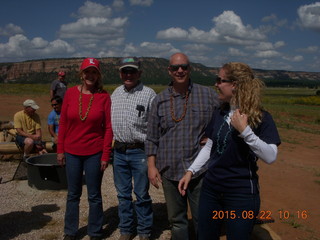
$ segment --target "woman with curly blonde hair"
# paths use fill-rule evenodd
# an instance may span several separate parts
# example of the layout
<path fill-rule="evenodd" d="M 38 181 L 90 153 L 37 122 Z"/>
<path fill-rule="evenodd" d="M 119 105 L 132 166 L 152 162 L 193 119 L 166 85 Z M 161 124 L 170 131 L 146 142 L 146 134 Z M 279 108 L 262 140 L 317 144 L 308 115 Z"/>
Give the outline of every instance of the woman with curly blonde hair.
<path fill-rule="evenodd" d="M 219 98 L 222 103 L 221 108 L 214 112 L 211 121 L 206 130 L 207 142 L 194 162 L 180 181 L 178 186 L 180 193 L 184 195 L 191 177 L 208 161 L 208 170 L 204 178 L 199 203 L 199 216 L 198 239 L 219 239 L 222 223 L 225 222 L 227 239 L 249 239 L 260 208 L 259 188 L 257 170 L 257 160 L 260 159 L 269 164 L 275 161 L 277 156 L 277 147 L 281 143 L 277 129 L 271 115 L 266 111 L 262 109 L 261 100 L 261 92 L 264 85 L 262 81 L 254 77 L 253 71 L 248 65 L 238 62 L 231 62 L 223 65 L 219 72 L 215 86 L 219 94 Z"/>

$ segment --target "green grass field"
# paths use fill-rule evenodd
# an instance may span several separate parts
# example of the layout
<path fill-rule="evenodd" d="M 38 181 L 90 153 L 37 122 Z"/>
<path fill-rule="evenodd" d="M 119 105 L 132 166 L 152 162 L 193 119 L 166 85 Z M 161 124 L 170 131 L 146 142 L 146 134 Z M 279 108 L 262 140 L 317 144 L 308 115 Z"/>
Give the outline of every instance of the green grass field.
<path fill-rule="evenodd" d="M 309 133 L 320 134 L 320 96 L 316 96 L 316 89 L 300 88 L 266 88 L 264 91 L 263 105 L 266 110 L 270 112 L 275 120 L 278 127 L 288 129 L 292 129 Z M 48 94 L 49 84 L 0 84 L 0 94 L 19 95 L 26 95 L 30 94 L 35 95 L 44 95 Z M 167 87 L 166 86 L 160 85 L 151 85 L 151 87 L 158 93 Z M 105 89 L 110 93 L 119 85 L 104 85 Z"/>

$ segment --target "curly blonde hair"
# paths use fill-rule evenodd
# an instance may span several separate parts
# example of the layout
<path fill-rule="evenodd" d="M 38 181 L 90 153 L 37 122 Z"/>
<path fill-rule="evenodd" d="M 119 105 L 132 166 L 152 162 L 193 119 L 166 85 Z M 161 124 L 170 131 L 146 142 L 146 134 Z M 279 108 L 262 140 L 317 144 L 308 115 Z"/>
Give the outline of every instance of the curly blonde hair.
<path fill-rule="evenodd" d="M 225 71 L 227 79 L 233 80 L 235 84 L 235 88 L 233 92 L 233 97 L 231 98 L 230 105 L 233 105 L 239 107 L 240 112 L 246 114 L 248 117 L 248 122 L 249 126 L 253 128 L 258 126 L 262 119 L 262 106 L 261 102 L 262 98 L 262 91 L 265 85 L 261 80 L 254 77 L 253 70 L 246 64 L 239 62 L 231 62 L 223 65 L 222 67 Z"/>

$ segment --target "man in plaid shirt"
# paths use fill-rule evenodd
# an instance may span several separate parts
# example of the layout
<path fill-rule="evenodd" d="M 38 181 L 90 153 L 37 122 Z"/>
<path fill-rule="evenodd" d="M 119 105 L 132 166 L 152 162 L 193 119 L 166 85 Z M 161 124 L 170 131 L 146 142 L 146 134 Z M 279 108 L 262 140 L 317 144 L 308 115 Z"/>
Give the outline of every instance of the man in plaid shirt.
<path fill-rule="evenodd" d="M 178 183 L 194 160 L 201 148 L 201 143 L 204 139 L 204 131 L 211 118 L 213 111 L 219 104 L 216 92 L 211 88 L 199 85 L 192 82 L 190 78 L 191 69 L 188 57 L 182 53 L 177 53 L 171 56 L 168 70 L 171 77 L 172 81 L 168 88 L 156 96 L 151 107 L 151 112 L 149 116 L 146 145 L 146 153 L 148 156 L 148 173 L 151 184 L 158 188 L 160 183 L 162 183 L 168 211 L 168 218 L 171 225 L 172 240 L 181 239 L 185 240 L 189 239 L 188 232 L 188 220 L 187 218 L 188 200 L 190 205 L 195 231 L 197 231 L 198 200 L 202 181 L 203 173 L 207 170 L 204 168 L 196 174 L 195 174 L 189 185 L 185 196 L 181 196 L 178 190 Z"/>

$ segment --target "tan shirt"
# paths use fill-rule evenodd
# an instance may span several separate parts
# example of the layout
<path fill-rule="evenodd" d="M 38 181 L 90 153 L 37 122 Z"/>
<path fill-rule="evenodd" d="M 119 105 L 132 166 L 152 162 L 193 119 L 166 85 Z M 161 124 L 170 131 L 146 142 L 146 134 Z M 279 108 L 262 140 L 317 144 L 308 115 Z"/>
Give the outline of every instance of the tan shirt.
<path fill-rule="evenodd" d="M 36 130 L 39 129 L 41 129 L 41 125 L 40 118 L 38 114 L 34 113 L 34 115 L 30 117 L 30 116 L 25 113 L 23 109 L 22 111 L 17 112 L 14 116 L 14 128 L 20 128 L 25 132 L 31 134 L 36 134 Z"/>

